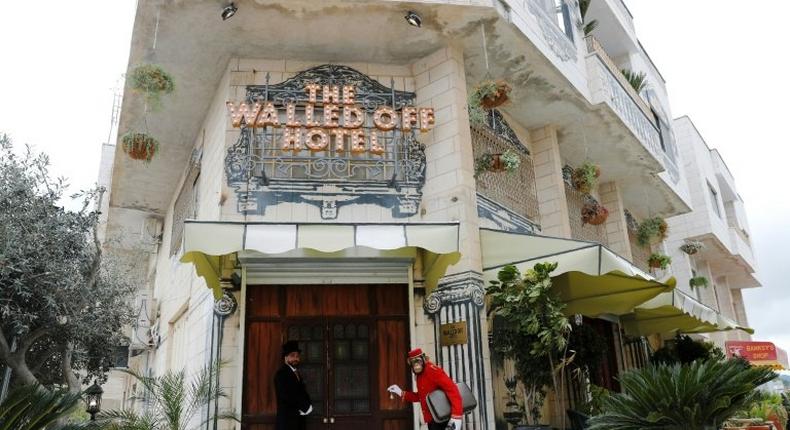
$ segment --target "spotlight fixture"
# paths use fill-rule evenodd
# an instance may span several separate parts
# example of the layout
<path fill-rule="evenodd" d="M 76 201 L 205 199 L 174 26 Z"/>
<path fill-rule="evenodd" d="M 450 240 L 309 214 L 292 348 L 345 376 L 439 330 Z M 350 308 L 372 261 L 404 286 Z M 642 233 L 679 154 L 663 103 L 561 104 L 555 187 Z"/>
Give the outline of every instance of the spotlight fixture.
<path fill-rule="evenodd" d="M 416 12 L 412 11 L 408 11 L 404 18 L 405 18 L 407 22 L 411 25 L 419 28 L 421 25 L 422 20 L 421 18 Z"/>
<path fill-rule="evenodd" d="M 223 21 L 228 19 L 232 17 L 236 13 L 238 9 L 232 1 L 231 3 L 226 6 L 222 8 L 221 17 Z"/>

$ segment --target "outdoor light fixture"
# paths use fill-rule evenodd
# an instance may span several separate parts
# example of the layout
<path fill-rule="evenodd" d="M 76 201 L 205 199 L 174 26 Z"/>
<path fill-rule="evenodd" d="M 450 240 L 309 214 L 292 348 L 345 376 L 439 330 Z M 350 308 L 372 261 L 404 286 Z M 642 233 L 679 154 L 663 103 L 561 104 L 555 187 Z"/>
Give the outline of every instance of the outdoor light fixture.
<path fill-rule="evenodd" d="M 221 17 L 223 21 L 228 19 L 232 17 L 236 13 L 238 9 L 232 1 L 230 4 L 229 4 L 223 8 L 221 13 Z"/>
<path fill-rule="evenodd" d="M 410 25 L 420 28 L 422 19 L 421 18 L 416 12 L 412 11 L 408 11 L 404 18 L 405 18 Z"/>
<path fill-rule="evenodd" d="M 100 412 L 101 405 L 101 401 L 103 390 L 95 381 L 93 385 L 92 385 L 84 391 L 84 396 L 86 404 L 86 412 L 91 415 L 91 421 L 95 421 L 95 415 Z"/>

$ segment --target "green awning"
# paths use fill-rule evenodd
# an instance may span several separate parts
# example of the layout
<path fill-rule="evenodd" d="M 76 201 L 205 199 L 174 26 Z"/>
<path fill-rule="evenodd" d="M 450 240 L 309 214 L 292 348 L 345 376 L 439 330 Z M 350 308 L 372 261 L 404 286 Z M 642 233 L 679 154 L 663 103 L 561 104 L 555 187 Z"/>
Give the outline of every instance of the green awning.
<path fill-rule="evenodd" d="M 675 286 L 674 277 L 664 281 L 659 281 L 599 243 L 536 235 L 481 229 L 480 234 L 485 281 L 495 280 L 500 269 L 506 265 L 513 265 L 523 272 L 540 262 L 557 262 L 559 267 L 554 271 L 553 285 L 567 306 L 565 310 L 567 314 L 581 314 L 592 317 L 604 314 L 622 315 L 633 311 L 635 307 L 665 292 L 671 291 Z"/>
<path fill-rule="evenodd" d="M 361 247 L 381 251 L 383 257 L 389 252 L 398 251 L 399 255 L 406 253 L 422 260 L 425 287 L 429 291 L 434 288 L 449 266 L 460 261 L 459 244 L 459 227 L 458 223 L 434 224 L 349 224 L 327 223 L 304 224 L 185 221 L 182 263 L 194 263 L 197 274 L 205 279 L 207 286 L 213 290 L 215 297 L 221 297 L 220 278 L 220 256 L 231 254 L 241 251 L 255 251 L 269 255 L 276 255 L 298 249 L 313 250 L 316 256 L 324 255 L 330 257 L 341 251 Z"/>
<path fill-rule="evenodd" d="M 750 328 L 741 326 L 736 322 L 725 317 L 713 309 L 701 303 L 685 293 L 675 290 L 658 296 L 651 300 L 635 308 L 633 313 L 621 317 L 621 322 L 627 334 L 634 336 L 642 336 L 652 334 L 665 334 L 674 332 L 689 333 L 704 333 L 739 329 L 751 334 L 755 332 Z"/>

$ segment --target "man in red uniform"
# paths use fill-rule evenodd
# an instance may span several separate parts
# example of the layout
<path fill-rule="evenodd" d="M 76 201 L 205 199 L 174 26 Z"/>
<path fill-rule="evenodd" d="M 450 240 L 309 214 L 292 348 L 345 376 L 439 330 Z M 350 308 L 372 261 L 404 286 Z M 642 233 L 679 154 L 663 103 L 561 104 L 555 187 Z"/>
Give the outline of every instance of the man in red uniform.
<path fill-rule="evenodd" d="M 420 348 L 408 352 L 407 362 L 416 376 L 417 392 L 404 391 L 397 385 L 388 386 L 388 391 L 402 397 L 403 401 L 419 402 L 423 413 L 423 417 L 428 426 L 429 430 L 461 429 L 463 412 L 461 396 L 457 386 L 452 380 L 441 368 L 430 362 Z M 451 405 L 451 419 L 447 422 L 434 422 L 426 401 L 428 394 L 440 388 L 447 396 Z"/>

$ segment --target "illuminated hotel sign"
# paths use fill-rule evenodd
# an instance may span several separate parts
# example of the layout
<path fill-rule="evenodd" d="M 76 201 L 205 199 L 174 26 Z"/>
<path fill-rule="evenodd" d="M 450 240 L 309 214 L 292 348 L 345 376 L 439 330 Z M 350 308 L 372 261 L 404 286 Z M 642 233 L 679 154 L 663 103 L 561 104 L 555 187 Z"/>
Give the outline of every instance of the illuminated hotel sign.
<path fill-rule="evenodd" d="M 349 67 L 327 64 L 303 71 L 282 82 L 270 84 L 267 74 L 266 85 L 247 85 L 244 100 L 226 102 L 232 126 L 240 131 L 237 141 L 226 151 L 225 168 L 228 186 L 235 191 L 239 213 L 264 215 L 267 207 L 282 204 L 303 203 L 319 207 L 321 219 L 335 219 L 341 207 L 362 204 L 371 204 L 391 209 L 394 218 L 416 215 L 421 200 L 426 166 L 424 146 L 416 137 L 434 128 L 436 121 L 433 107 L 414 107 L 415 93 L 396 89 L 406 85 L 403 79 L 390 78 L 388 86 Z"/>
<path fill-rule="evenodd" d="M 390 106 L 377 106 L 371 115 L 366 115 L 362 108 L 356 104 L 356 88 L 352 85 L 320 85 L 316 83 L 309 83 L 304 86 L 304 91 L 308 96 L 307 103 L 300 105 L 292 101 L 279 108 L 272 102 L 239 103 L 227 102 L 233 126 L 257 128 L 268 127 L 285 128 L 281 136 L 280 146 L 283 151 L 301 152 L 306 149 L 315 152 L 326 151 L 360 153 L 368 152 L 379 156 L 385 152 L 384 146 L 379 143 L 378 132 L 388 132 L 397 128 L 406 132 L 417 129 L 425 133 L 435 126 L 434 108 L 405 106 L 399 112 Z M 375 128 L 364 129 L 366 119 L 372 122 Z"/>

